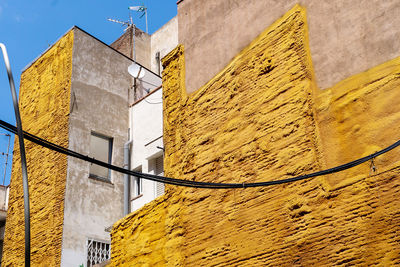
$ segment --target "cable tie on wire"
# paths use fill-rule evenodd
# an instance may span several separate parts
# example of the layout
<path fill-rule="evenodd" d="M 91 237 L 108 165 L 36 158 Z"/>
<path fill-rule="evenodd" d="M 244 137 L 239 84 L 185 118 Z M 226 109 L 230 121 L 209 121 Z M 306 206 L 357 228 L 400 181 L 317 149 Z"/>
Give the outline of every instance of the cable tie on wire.
<path fill-rule="evenodd" d="M 377 169 L 374 162 L 375 157 L 374 156 L 371 160 L 370 167 L 370 175 L 372 175 L 372 173 L 376 173 L 377 171 Z"/>

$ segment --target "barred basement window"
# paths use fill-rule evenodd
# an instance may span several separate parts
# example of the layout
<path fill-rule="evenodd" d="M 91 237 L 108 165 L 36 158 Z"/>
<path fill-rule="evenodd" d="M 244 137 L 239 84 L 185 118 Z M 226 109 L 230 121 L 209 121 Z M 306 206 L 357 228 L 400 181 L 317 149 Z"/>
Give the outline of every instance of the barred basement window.
<path fill-rule="evenodd" d="M 111 250 L 111 246 L 110 243 L 103 242 L 94 240 L 92 239 L 88 239 L 87 248 L 87 267 L 90 267 L 96 264 L 98 264 L 110 259 Z"/>

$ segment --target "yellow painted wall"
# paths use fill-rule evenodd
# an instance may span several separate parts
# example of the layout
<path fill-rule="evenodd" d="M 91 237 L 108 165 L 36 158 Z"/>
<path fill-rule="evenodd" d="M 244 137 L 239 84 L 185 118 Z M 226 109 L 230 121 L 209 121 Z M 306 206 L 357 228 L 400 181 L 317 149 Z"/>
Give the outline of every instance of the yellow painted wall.
<path fill-rule="evenodd" d="M 309 51 L 305 8 L 296 6 L 273 24 L 232 60 L 228 66 L 195 93 L 187 95 L 184 84 L 185 78 L 184 49 L 180 45 L 163 60 L 165 172 L 166 176 L 208 182 L 250 182 L 274 180 L 312 172 L 358 158 L 397 141 L 400 136 L 398 117 L 400 58 L 350 78 L 327 90 L 321 92 L 316 85 Z M 165 195 L 117 222 L 112 229 L 112 266 L 284 266 L 359 265 L 368 266 L 380 263 L 387 266 L 400 264 L 400 210 L 399 153 L 398 149 L 376 160 L 378 173 L 370 173 L 368 163 L 354 170 L 300 182 L 263 188 L 227 190 L 191 189 L 167 186 Z"/>
<path fill-rule="evenodd" d="M 64 147 L 68 147 L 68 127 L 72 63 L 73 31 L 70 31 L 22 73 L 20 87 L 20 107 L 23 129 L 33 134 Z M 61 258 L 61 244 L 63 227 L 64 205 L 64 196 L 67 166 L 67 156 L 54 152 L 30 142 L 25 141 L 26 148 L 31 212 L 31 254 L 32 266 L 59 266 Z M 8 213 L 7 217 L 3 259 L 2 266 L 24 266 L 24 216 L 22 182 L 19 148 L 17 137 L 14 146 L 13 167 L 10 188 L 10 195 Z"/>
<path fill-rule="evenodd" d="M 390 145 L 400 138 L 400 86 L 400 57 L 399 57 L 346 79 L 326 90 L 319 91 L 316 97 L 316 108 L 318 116 L 318 124 L 322 138 L 325 161 L 325 166 L 330 167 L 362 157 L 369 155 Z M 370 167 L 367 163 L 346 172 L 329 178 L 329 184 L 334 186 L 348 179 L 362 178 L 364 173 L 369 173 Z M 400 148 L 375 159 L 375 164 L 379 172 L 381 172 L 398 165 L 400 157 Z"/>

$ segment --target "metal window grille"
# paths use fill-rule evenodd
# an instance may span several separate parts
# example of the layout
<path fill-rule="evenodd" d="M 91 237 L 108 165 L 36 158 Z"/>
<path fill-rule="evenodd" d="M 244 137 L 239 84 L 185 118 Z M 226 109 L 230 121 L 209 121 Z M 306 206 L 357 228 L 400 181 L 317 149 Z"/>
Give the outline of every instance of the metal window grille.
<path fill-rule="evenodd" d="M 107 260 L 110 259 L 111 250 L 111 246 L 110 243 L 103 242 L 94 240 L 89 238 L 87 246 L 87 267 L 90 267 L 96 264 L 98 264 Z"/>
<path fill-rule="evenodd" d="M 164 173 L 163 160 L 163 156 L 161 156 L 155 159 L 155 174 L 158 175 L 163 175 Z M 165 185 L 162 183 L 157 182 L 156 185 L 156 197 L 163 195 L 165 191 Z"/>

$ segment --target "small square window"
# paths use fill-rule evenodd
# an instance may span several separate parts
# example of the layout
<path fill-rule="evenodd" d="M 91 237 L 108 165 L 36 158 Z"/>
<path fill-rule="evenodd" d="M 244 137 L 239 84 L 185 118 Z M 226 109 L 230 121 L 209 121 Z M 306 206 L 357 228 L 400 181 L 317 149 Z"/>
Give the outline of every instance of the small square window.
<path fill-rule="evenodd" d="M 90 157 L 94 158 L 101 161 L 111 164 L 112 151 L 112 147 L 113 139 L 93 132 L 92 131 L 90 141 Z M 104 180 L 110 181 L 111 175 L 111 171 L 107 168 L 94 164 L 90 164 L 90 177 L 96 178 Z"/>

